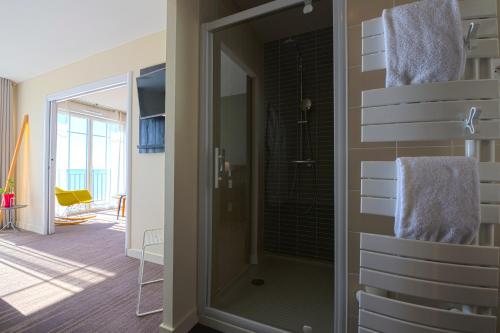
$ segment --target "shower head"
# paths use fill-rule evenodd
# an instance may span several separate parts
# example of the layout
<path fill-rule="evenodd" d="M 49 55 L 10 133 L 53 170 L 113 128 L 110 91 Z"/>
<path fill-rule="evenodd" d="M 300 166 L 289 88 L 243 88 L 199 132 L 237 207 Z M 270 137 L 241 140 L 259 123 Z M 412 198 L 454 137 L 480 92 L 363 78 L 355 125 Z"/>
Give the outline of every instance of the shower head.
<path fill-rule="evenodd" d="M 303 13 L 306 14 L 311 14 L 309 13 L 313 12 L 314 8 L 312 4 L 312 0 L 304 0 L 304 4 Z"/>
<path fill-rule="evenodd" d="M 312 100 L 309 98 L 303 98 L 301 102 L 301 111 L 303 112 L 307 112 L 311 110 L 312 106 Z"/>

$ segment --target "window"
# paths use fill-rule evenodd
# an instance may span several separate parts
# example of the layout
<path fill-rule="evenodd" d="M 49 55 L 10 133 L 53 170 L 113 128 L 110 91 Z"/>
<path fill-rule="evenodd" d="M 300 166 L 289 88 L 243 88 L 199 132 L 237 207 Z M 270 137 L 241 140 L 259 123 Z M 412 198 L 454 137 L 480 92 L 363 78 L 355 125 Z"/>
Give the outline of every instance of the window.
<path fill-rule="evenodd" d="M 116 204 L 112 196 L 125 192 L 124 127 L 122 123 L 94 118 L 87 116 L 59 110 L 57 118 L 57 149 L 56 172 L 56 186 L 66 190 L 90 189 L 95 203 L 103 208 L 108 208 Z"/>

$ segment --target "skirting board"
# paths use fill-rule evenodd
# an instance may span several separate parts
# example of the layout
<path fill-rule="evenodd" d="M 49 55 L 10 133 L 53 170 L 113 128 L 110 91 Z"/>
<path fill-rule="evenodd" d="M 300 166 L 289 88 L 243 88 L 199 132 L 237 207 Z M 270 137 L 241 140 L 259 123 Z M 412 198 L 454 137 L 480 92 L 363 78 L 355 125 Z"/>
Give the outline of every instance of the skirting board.
<path fill-rule="evenodd" d="M 24 221 L 17 221 L 15 226 L 24 231 L 32 232 L 37 234 L 44 235 L 43 226 L 37 224 L 22 222 Z"/>
<path fill-rule="evenodd" d="M 168 327 L 166 324 L 162 323 L 160 326 L 160 332 L 163 333 L 187 333 L 198 323 L 198 319 L 197 310 L 196 308 L 190 311 L 180 322 L 175 328 Z"/>
<path fill-rule="evenodd" d="M 155 253 L 147 252 L 145 254 L 145 261 L 161 265 L 163 265 L 163 256 Z M 127 256 L 138 259 L 140 259 L 141 254 L 141 250 L 137 249 L 127 249 Z"/>

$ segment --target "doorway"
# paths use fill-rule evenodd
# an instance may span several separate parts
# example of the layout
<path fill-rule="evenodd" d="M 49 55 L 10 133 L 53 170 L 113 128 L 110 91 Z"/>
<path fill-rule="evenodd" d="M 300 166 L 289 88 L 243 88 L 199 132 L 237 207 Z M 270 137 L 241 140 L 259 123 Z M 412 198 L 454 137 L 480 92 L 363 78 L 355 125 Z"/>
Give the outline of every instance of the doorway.
<path fill-rule="evenodd" d="M 241 6 L 231 15 L 203 24 L 203 74 L 201 136 L 203 151 L 200 165 L 200 210 L 201 214 L 200 271 L 202 322 L 213 327 L 235 327 L 258 332 L 329 332 L 333 331 L 335 259 L 343 253 L 335 253 L 334 164 L 333 59 L 333 25 L 331 1 L 321 0 L 304 7 L 304 1 L 269 1 L 255 8 L 236 1 Z M 240 103 L 231 104 L 231 116 L 247 114 L 246 123 L 223 126 L 227 115 L 222 91 L 225 81 L 233 81 L 232 87 L 238 86 L 237 81 L 225 68 L 224 59 L 229 53 L 243 65 L 236 72 L 241 83 L 246 76 L 247 87 L 239 93 Z M 228 154 L 232 145 L 246 159 L 236 162 L 234 153 Z M 255 75 L 249 79 L 243 68 L 249 68 Z M 242 94 L 251 102 L 244 104 Z M 238 168 L 240 173 L 237 177 L 234 170 Z"/>
<path fill-rule="evenodd" d="M 100 221 L 113 223 L 126 233 L 125 240 L 125 249 L 129 244 L 130 226 L 129 215 L 130 189 L 131 131 L 131 73 L 129 73 L 78 87 L 49 96 L 47 100 L 46 123 L 46 147 L 45 155 L 48 168 L 45 176 L 45 226 L 46 234 L 57 233 L 56 224 L 61 226 L 90 223 Z"/>

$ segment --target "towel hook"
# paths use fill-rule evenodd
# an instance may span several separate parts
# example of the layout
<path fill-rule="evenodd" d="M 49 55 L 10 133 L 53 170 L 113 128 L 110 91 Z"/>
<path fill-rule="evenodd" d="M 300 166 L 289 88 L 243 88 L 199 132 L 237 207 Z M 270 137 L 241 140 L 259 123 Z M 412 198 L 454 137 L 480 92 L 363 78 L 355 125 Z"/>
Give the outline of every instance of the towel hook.
<path fill-rule="evenodd" d="M 472 39 L 475 38 L 479 27 L 479 23 L 474 22 L 470 22 L 468 28 L 466 36 L 464 40 L 464 43 L 468 51 L 469 49 L 469 52 L 472 48 Z"/>
<path fill-rule="evenodd" d="M 465 129 L 469 131 L 470 134 L 474 134 L 479 133 L 479 119 L 481 112 L 481 110 L 477 107 L 471 107 L 468 111 L 466 117 L 464 121 Z"/>

